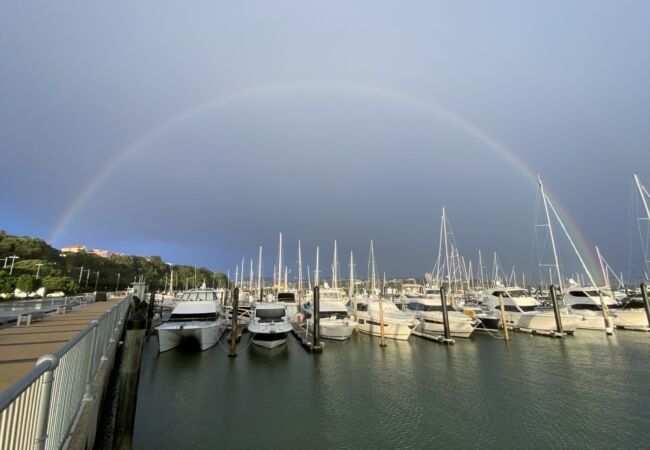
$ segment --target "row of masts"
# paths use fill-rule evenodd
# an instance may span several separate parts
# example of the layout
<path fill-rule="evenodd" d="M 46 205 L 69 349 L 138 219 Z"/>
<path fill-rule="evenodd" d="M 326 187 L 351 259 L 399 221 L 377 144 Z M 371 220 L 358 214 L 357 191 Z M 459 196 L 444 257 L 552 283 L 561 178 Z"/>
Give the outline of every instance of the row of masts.
<path fill-rule="evenodd" d="M 521 272 L 520 285 L 514 265 L 508 276 L 503 270 L 496 252 L 493 253 L 491 270 L 487 273 L 486 266 L 482 252 L 478 250 L 478 263 L 475 269 L 471 260 L 466 260 L 460 252 L 451 229 L 446 211 L 443 206 L 441 216 L 437 258 L 432 271 L 425 275 L 425 287 L 446 287 L 450 293 L 471 292 L 500 285 L 528 287 L 525 273 Z M 543 208 L 544 221 L 536 226 L 546 229 L 551 246 L 553 260 L 552 264 L 539 264 L 540 274 L 540 285 L 556 285 L 562 293 L 565 288 L 565 280 L 562 274 L 553 222 L 555 221 L 566 238 L 577 258 L 583 271 L 571 274 L 571 279 L 584 286 L 598 287 L 595 276 L 590 270 L 561 217 L 545 190 L 542 180 L 538 176 L 538 182 Z M 298 239 L 297 273 L 290 284 L 289 277 L 291 271 L 286 263 L 283 245 L 283 235 L 279 232 L 279 241 L 277 265 L 274 265 L 272 287 L 277 292 L 292 289 L 300 293 L 311 291 L 312 287 L 311 270 L 307 264 L 307 287 L 304 282 L 302 245 Z M 600 249 L 596 246 L 601 275 L 606 286 L 610 289 L 612 278 L 618 282 L 619 287 L 625 286 L 622 273 L 616 273 L 607 262 L 601 253 Z M 374 244 L 371 239 L 368 261 L 368 276 L 364 288 L 371 293 L 377 293 L 379 282 L 376 266 Z M 257 281 L 255 286 L 253 260 L 250 258 L 248 286 L 249 291 L 261 292 L 264 287 L 262 260 L 263 250 L 260 245 L 257 266 Z M 337 243 L 335 239 L 331 273 L 331 288 L 338 291 L 341 278 Z M 649 192 L 641 183 L 637 175 L 634 175 L 635 184 L 642 202 L 646 217 L 642 219 L 650 223 L 650 208 L 648 204 Z M 352 297 L 359 282 L 355 282 L 354 255 L 350 251 L 348 294 Z M 244 281 L 245 259 L 242 258 L 241 264 L 236 267 L 234 285 L 246 289 Z M 317 245 L 315 267 L 313 273 L 314 285 L 320 285 L 321 280 L 320 259 L 320 247 Z M 548 268 L 548 283 L 542 283 L 544 276 L 543 272 Z M 646 265 L 648 265 L 647 251 L 643 251 Z M 644 278 L 648 279 L 648 270 L 646 269 Z"/>

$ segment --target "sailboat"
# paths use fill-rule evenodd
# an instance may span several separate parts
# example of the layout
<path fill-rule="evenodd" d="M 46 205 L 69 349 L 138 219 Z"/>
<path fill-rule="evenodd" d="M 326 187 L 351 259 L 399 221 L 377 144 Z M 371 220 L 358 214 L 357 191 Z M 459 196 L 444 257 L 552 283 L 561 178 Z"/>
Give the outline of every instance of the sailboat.
<path fill-rule="evenodd" d="M 332 269 L 332 284 L 331 288 L 320 289 L 319 308 L 319 335 L 323 338 L 338 340 L 346 340 L 351 336 L 357 327 L 357 321 L 351 316 L 347 306 L 348 300 L 343 292 L 338 288 L 338 256 L 337 243 L 335 239 L 334 244 L 334 251 Z M 304 309 L 306 316 L 313 317 L 313 304 L 308 304 Z M 318 259 L 319 255 L 317 251 L 317 257 L 316 266 L 318 271 L 319 263 Z M 313 322 L 309 322 L 309 327 L 313 333 Z"/>
<path fill-rule="evenodd" d="M 354 300 L 354 310 L 358 325 L 358 330 L 363 333 L 378 336 L 382 336 L 382 318 L 383 320 L 383 333 L 384 337 L 398 340 L 407 340 L 410 336 L 416 324 L 415 320 L 403 311 L 399 310 L 393 302 L 385 301 L 377 292 L 376 282 L 377 280 L 373 241 L 370 242 L 370 262 L 371 266 L 370 281 L 370 292 L 364 296 L 357 296 Z"/>

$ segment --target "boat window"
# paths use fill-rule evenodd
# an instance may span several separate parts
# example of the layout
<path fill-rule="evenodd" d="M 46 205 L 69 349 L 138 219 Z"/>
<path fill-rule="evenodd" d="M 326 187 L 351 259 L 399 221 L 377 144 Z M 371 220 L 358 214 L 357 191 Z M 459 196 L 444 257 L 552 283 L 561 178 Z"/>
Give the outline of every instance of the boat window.
<path fill-rule="evenodd" d="M 360 324 L 365 324 L 365 320 L 363 319 L 359 319 L 358 322 Z"/>
<path fill-rule="evenodd" d="M 509 297 L 505 291 L 493 291 L 492 294 L 493 296 L 498 297 L 501 295 L 502 296 L 505 298 Z"/>
<path fill-rule="evenodd" d="M 418 311 L 422 311 L 424 307 L 424 305 L 420 303 L 410 303 L 406 305 L 409 310 Z"/>
<path fill-rule="evenodd" d="M 529 305 L 525 306 L 520 306 L 520 309 L 524 311 L 524 312 L 528 312 L 535 311 L 537 307 L 535 306 L 537 305 Z"/>
<path fill-rule="evenodd" d="M 217 312 L 211 312 L 209 313 L 196 313 L 180 314 L 176 313 L 171 315 L 169 319 L 170 322 L 175 322 L 200 321 L 204 321 L 209 320 L 213 321 L 217 319 Z"/>
<path fill-rule="evenodd" d="M 573 304 L 575 305 L 571 305 L 571 309 L 578 310 L 580 310 L 601 311 L 602 309 L 600 305 L 592 304 Z"/>
<path fill-rule="evenodd" d="M 583 291 L 570 291 L 570 295 L 574 297 L 587 297 L 588 295 Z"/>
<path fill-rule="evenodd" d="M 260 322 L 282 322 L 285 315 L 285 308 L 273 308 L 271 309 L 257 309 L 255 313 L 256 317 L 259 318 Z"/>
<path fill-rule="evenodd" d="M 337 311 L 339 312 L 325 312 L 321 311 L 320 315 L 322 319 L 326 320 L 327 319 L 331 319 L 332 317 L 336 319 L 346 319 L 348 316 L 347 312 Z"/>
<path fill-rule="evenodd" d="M 522 289 L 517 289 L 519 290 L 511 290 L 507 291 L 507 293 L 510 297 L 514 298 L 523 297 L 528 297 L 528 293 L 527 291 Z"/>
<path fill-rule="evenodd" d="M 366 304 L 357 304 L 357 310 L 360 311 L 368 311 L 368 305 Z"/>
<path fill-rule="evenodd" d="M 278 293 L 278 297 L 277 295 L 278 301 L 294 302 L 295 300 L 295 294 L 291 292 L 285 292 L 281 293 Z"/>
<path fill-rule="evenodd" d="M 520 312 L 520 310 L 514 305 L 504 305 L 504 311 L 515 312 Z M 496 310 L 500 310 L 500 306 L 498 305 L 494 307 Z M 522 309 L 524 309 L 523 307 Z"/>

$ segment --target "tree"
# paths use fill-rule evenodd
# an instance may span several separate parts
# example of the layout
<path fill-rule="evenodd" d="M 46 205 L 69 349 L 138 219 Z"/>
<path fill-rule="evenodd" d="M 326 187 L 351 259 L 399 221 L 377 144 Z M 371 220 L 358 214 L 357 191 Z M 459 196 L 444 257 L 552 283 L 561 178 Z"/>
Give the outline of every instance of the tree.
<path fill-rule="evenodd" d="M 59 291 L 63 291 L 67 295 L 72 295 L 77 293 L 79 289 L 77 282 L 71 278 L 67 276 L 48 276 L 43 278 L 43 286 L 50 292 Z"/>
<path fill-rule="evenodd" d="M 18 277 L 16 284 L 16 288 L 24 292 L 29 293 L 33 292 L 37 290 L 39 286 L 39 280 L 36 280 L 34 276 L 28 275 L 22 275 Z"/>
<path fill-rule="evenodd" d="M 12 294 L 16 286 L 16 278 L 9 276 L 8 272 L 0 270 L 0 293 L 7 294 Z"/>

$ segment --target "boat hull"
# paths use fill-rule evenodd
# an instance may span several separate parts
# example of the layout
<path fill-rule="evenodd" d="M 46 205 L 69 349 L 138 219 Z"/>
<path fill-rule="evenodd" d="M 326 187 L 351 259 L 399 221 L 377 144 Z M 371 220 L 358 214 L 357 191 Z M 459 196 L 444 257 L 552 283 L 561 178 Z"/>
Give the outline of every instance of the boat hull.
<path fill-rule="evenodd" d="M 287 332 L 279 332 L 277 333 L 260 333 L 256 334 L 253 338 L 253 344 L 266 348 L 272 349 L 280 346 L 286 344 L 287 340 Z"/>
<path fill-rule="evenodd" d="M 320 337 L 328 339 L 343 341 L 351 337 L 351 336 L 357 327 L 357 322 L 353 320 L 325 320 L 320 322 L 319 329 Z M 313 329 L 313 326 L 309 327 Z"/>
<path fill-rule="evenodd" d="M 450 333 L 452 337 L 469 338 L 474 330 L 474 327 L 471 321 L 462 321 L 454 320 L 450 318 L 449 323 Z M 422 330 L 429 333 L 442 334 L 444 333 L 444 324 L 442 318 L 425 318 L 420 321 Z"/>
<path fill-rule="evenodd" d="M 184 339 L 193 339 L 197 341 L 201 350 L 206 350 L 216 344 L 224 333 L 226 327 L 224 322 L 200 323 L 193 322 L 181 324 L 171 323 L 168 322 L 158 327 L 159 352 L 163 352 L 168 351 L 178 346 Z"/>
<path fill-rule="evenodd" d="M 548 333 L 557 331 L 557 327 L 554 314 L 550 313 L 510 313 L 506 312 L 505 317 L 508 327 L 519 329 L 525 329 L 539 332 Z M 574 315 L 562 314 L 561 317 L 563 330 L 567 333 L 573 333 L 576 329 L 579 318 Z"/>
<path fill-rule="evenodd" d="M 386 338 L 398 340 L 408 340 L 412 332 L 413 327 L 406 324 L 401 324 L 385 323 L 384 328 L 384 337 Z M 381 326 L 363 319 L 358 319 L 358 330 L 363 333 L 375 336 L 381 336 Z"/>
<path fill-rule="evenodd" d="M 647 317 L 644 309 L 636 308 L 632 308 L 630 309 L 619 309 L 614 312 L 614 326 L 626 329 L 640 329 L 647 330 L 649 326 Z"/>

